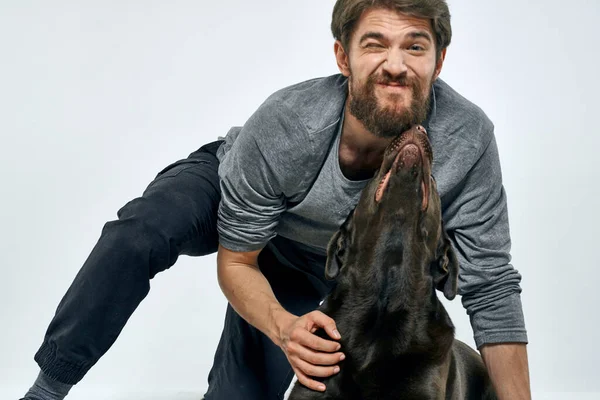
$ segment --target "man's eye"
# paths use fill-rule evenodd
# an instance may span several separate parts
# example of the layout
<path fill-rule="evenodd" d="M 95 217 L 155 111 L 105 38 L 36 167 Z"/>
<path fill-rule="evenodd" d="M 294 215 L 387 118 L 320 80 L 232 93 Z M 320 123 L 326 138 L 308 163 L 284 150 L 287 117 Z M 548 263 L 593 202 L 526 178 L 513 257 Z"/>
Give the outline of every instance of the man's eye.
<path fill-rule="evenodd" d="M 368 43 L 364 46 L 367 48 L 383 48 L 383 46 L 381 44 L 377 43 Z"/>
<path fill-rule="evenodd" d="M 408 48 L 412 51 L 423 51 L 426 49 L 423 46 L 416 44 L 413 45 Z"/>

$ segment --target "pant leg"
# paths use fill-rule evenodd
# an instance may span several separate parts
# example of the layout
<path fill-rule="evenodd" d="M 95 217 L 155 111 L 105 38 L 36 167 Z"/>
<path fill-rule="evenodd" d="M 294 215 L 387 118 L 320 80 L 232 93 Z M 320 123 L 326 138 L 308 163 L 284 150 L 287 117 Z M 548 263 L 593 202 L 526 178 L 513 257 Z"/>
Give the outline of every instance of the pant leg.
<path fill-rule="evenodd" d="M 42 371 L 49 377 L 60 382 L 71 384 L 76 384 L 112 345 L 133 312 L 149 292 L 149 280 L 157 274 L 173 265 L 180 254 L 199 256 L 215 252 L 218 244 L 216 223 L 220 192 L 217 170 L 218 164 L 215 154 L 221 142 L 213 142 L 161 171 L 140 197 L 129 202 L 118 211 L 118 219 L 105 224 L 99 240 L 60 303 L 47 331 L 43 343 L 34 357 Z"/>
<path fill-rule="evenodd" d="M 245 321 L 228 305 L 224 328 L 209 377 L 209 387 L 204 400 L 261 400 L 282 399 L 293 378 L 293 371 L 282 350 L 271 341 L 268 337 Z M 296 315 L 303 315 L 317 308 L 325 294 L 315 287 L 308 274 L 281 265 L 267 246 L 259 255 L 259 267 L 269 282 L 278 300 L 286 310 Z"/>

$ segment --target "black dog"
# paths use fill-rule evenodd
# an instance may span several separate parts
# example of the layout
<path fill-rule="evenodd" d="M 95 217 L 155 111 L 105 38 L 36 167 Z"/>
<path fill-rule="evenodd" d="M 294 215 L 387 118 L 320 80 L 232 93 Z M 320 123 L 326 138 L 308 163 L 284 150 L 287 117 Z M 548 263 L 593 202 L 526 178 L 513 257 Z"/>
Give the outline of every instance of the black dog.
<path fill-rule="evenodd" d="M 434 290 L 440 289 L 448 299 L 453 299 L 457 292 L 458 262 L 448 237 L 442 226 L 440 197 L 431 174 L 432 152 L 424 127 L 418 126 L 405 132 L 393 141 L 386 150 L 380 170 L 362 193 L 358 205 L 329 243 L 325 276 L 329 279 L 337 278 L 337 285 L 319 309 L 334 319 L 342 336 L 341 345 L 346 358 L 340 365 L 341 370 L 338 374 L 321 380 L 328 386 L 325 392 L 313 391 L 297 382 L 288 400 L 337 399 L 349 400 L 444 399 L 496 399 L 480 355 L 465 344 L 454 339 L 454 326 Z M 328 337 L 321 330 L 319 336 Z"/>

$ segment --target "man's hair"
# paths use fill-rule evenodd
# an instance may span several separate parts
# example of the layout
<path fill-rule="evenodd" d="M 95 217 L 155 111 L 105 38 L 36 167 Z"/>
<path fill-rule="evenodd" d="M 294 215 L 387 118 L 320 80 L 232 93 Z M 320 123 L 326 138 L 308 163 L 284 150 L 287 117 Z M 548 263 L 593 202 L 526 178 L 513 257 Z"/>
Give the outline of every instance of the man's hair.
<path fill-rule="evenodd" d="M 340 41 L 345 50 L 349 50 L 348 46 L 352 35 L 361 16 L 366 10 L 379 8 L 392 10 L 406 15 L 429 20 L 431 24 L 435 37 L 436 45 L 436 58 L 439 59 L 443 49 L 447 48 L 450 43 L 452 34 L 449 9 L 446 0 L 337 0 L 333 10 L 331 28 L 334 38 Z"/>

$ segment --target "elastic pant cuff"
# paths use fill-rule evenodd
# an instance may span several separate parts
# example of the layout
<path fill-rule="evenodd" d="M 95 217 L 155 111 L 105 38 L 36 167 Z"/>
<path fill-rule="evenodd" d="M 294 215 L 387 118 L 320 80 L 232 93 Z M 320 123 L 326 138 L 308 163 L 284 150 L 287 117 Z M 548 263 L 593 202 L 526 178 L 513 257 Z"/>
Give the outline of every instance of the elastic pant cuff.
<path fill-rule="evenodd" d="M 54 380 L 65 384 L 74 385 L 78 383 L 92 366 L 80 365 L 60 360 L 56 357 L 56 348 L 52 343 L 44 342 L 36 354 L 34 358 L 42 371 L 47 377 Z"/>

